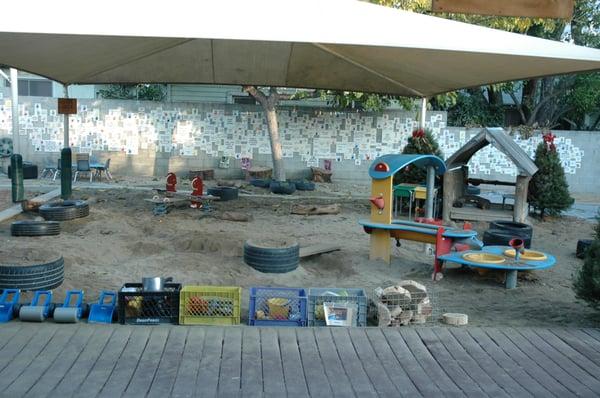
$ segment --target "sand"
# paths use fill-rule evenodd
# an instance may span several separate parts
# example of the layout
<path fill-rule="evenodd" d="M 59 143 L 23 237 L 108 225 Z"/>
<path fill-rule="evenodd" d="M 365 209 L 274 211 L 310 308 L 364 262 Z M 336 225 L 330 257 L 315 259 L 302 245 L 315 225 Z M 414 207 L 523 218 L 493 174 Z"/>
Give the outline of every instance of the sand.
<path fill-rule="evenodd" d="M 102 289 L 117 289 L 126 282 L 140 282 L 143 276 L 172 276 L 177 283 L 209 285 L 316 287 L 363 287 L 370 295 L 376 286 L 388 286 L 401 279 L 413 279 L 428 286 L 437 313 L 456 312 L 468 314 L 470 325 L 521 326 L 600 326 L 600 314 L 574 298 L 571 278 L 582 262 L 574 256 L 577 239 L 591 237 L 593 224 L 580 219 L 565 217 L 544 222 L 532 220 L 534 228 L 533 249 L 547 251 L 557 256 L 557 265 L 551 269 L 529 273 L 519 280 L 517 289 L 505 290 L 502 273 L 481 275 L 471 270 L 449 269 L 442 280 L 433 284 L 430 280 L 433 258 L 425 254 L 421 243 L 406 242 L 393 249 L 392 265 L 368 260 L 369 238 L 357 223 L 357 219 L 368 217 L 369 208 L 367 200 L 356 198 L 356 187 L 320 184 L 318 190 L 295 201 L 285 200 L 278 196 L 246 197 L 231 202 L 213 203 L 213 214 L 182 206 L 161 217 L 152 215 L 153 205 L 142 200 L 153 196 L 153 192 L 129 189 L 78 189 L 74 193 L 75 198 L 90 199 L 90 217 L 62 223 L 62 233 L 58 236 L 32 238 L 9 236 L 10 221 L 35 218 L 36 214 L 24 214 L 12 220 L 0 223 L 0 253 L 11 252 L 11 257 L 34 258 L 36 250 L 58 252 L 65 257 L 65 282 L 56 292 L 57 301 L 67 289 L 83 289 L 89 299 L 95 299 Z M 303 259 L 298 270 L 285 274 L 262 274 L 243 263 L 242 248 L 245 239 L 280 239 L 295 239 L 302 245 L 329 243 L 341 246 L 341 251 Z M 292 204 L 340 203 L 343 211 L 337 215 L 303 216 L 289 214 Z M 222 221 L 212 216 L 221 211 L 245 212 L 254 216 L 251 222 Z M 248 289 L 243 291 L 243 318 L 247 318 Z M 481 233 L 487 228 L 487 223 L 477 223 L 473 226 Z M 265 190 L 253 188 L 253 192 L 265 194 Z"/>

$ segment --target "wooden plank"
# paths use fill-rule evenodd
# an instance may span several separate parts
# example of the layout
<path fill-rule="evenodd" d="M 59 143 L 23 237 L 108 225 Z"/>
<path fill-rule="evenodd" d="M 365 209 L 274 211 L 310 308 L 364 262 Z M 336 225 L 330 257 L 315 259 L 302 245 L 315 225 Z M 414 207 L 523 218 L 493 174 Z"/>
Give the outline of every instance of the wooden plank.
<path fill-rule="evenodd" d="M 238 327 L 225 328 L 222 354 L 220 362 L 220 369 L 218 389 L 219 396 L 226 396 L 228 397 L 240 395 L 241 381 L 241 369 L 242 333 L 242 329 Z"/>
<path fill-rule="evenodd" d="M 559 337 L 559 338 L 571 347 L 595 363 L 600 365 L 600 347 L 597 349 L 594 348 L 592 342 L 589 340 L 593 340 L 589 335 L 579 330 L 573 329 L 553 328 L 548 331 Z"/>
<path fill-rule="evenodd" d="M 444 13 L 456 13 L 500 16 L 525 17 L 571 19 L 573 15 L 573 0 L 432 0 L 432 11 Z"/>
<path fill-rule="evenodd" d="M 111 326 L 104 328 L 97 328 L 73 365 L 49 395 L 56 396 L 70 396 L 74 394 L 80 385 L 85 379 L 98 358 L 102 353 L 106 345 L 114 330 Z"/>
<path fill-rule="evenodd" d="M 79 326 L 76 332 L 67 345 L 45 373 L 39 377 L 35 385 L 26 393 L 30 397 L 46 397 L 49 391 L 51 391 L 64 377 L 71 368 L 89 341 L 93 333 L 93 328 L 84 326 Z"/>
<path fill-rule="evenodd" d="M 153 327 L 147 344 L 140 358 L 136 369 L 124 394 L 126 396 L 138 397 L 146 396 L 156 375 L 159 363 L 160 363 L 171 328 L 160 326 Z"/>
<path fill-rule="evenodd" d="M 20 322 L 14 322 L 0 328 L 0 351 L 7 345 L 12 342 L 12 338 L 17 336 L 17 335 L 21 330 L 24 323 Z"/>
<path fill-rule="evenodd" d="M 100 392 L 99 396 L 110 398 L 118 396 L 122 396 L 130 381 L 137 367 L 140 358 L 146 346 L 151 330 L 149 327 L 131 327 L 133 330 L 125 348 L 122 353 L 111 374 L 104 386 Z"/>
<path fill-rule="evenodd" d="M 261 360 L 260 332 L 258 328 L 253 327 L 251 328 L 243 328 L 242 345 L 242 366 L 241 389 L 244 397 L 261 397 L 263 389 L 263 378 Z"/>
<path fill-rule="evenodd" d="M 597 341 L 600 342 L 600 330 L 596 329 L 585 328 L 581 330 Z"/>
<path fill-rule="evenodd" d="M 517 339 L 516 342 L 494 328 L 488 328 L 483 331 L 516 362 L 523 368 L 533 377 L 551 391 L 553 395 L 560 396 L 568 396 L 572 395 L 574 391 L 570 389 L 581 390 L 578 386 L 573 385 L 574 380 L 569 377 L 565 378 L 562 371 L 556 372 L 556 368 L 548 359 L 544 360 L 534 353 L 532 353 L 531 346 L 526 344 L 525 339 Z M 587 388 L 582 389 L 587 390 Z"/>
<path fill-rule="evenodd" d="M 526 373 L 511 359 L 501 350 L 497 347 L 489 353 L 463 329 L 453 328 L 447 329 L 438 329 L 438 331 L 444 331 L 451 335 L 455 340 L 478 365 L 510 396 L 525 397 L 530 397 L 533 393 L 537 395 L 544 395 L 548 392 L 536 381 L 531 382 L 531 377 Z M 523 388 L 522 384 L 530 385 L 530 391 Z M 511 374 L 507 373 L 504 369 L 511 369 Z M 454 357 L 460 361 L 460 354 Z"/>
<path fill-rule="evenodd" d="M 204 397 L 215 397 L 217 393 L 219 377 L 220 363 L 223 345 L 223 328 L 219 327 L 207 328 L 204 341 L 203 355 L 200 361 L 199 371 L 196 386 L 196 395 Z"/>
<path fill-rule="evenodd" d="M 434 382 L 423 366 L 416 359 L 413 354 L 408 348 L 404 340 L 395 328 L 385 328 L 380 329 L 396 358 L 421 394 L 428 397 L 433 397 L 440 396 L 444 394 Z"/>
<path fill-rule="evenodd" d="M 284 376 L 277 333 L 274 329 L 260 329 L 262 358 L 263 389 L 266 397 L 277 397 L 286 395 L 286 390 L 284 380 Z"/>
<path fill-rule="evenodd" d="M 299 253 L 299 257 L 302 258 L 311 256 L 319 254 L 327 253 L 341 250 L 341 246 L 337 245 L 325 244 L 316 244 L 318 245 L 313 245 L 300 248 Z"/>
<path fill-rule="evenodd" d="M 349 397 L 355 396 L 351 384 L 350 380 L 346 374 L 330 332 L 330 328 L 323 327 L 313 329 L 319 353 L 322 360 L 326 375 L 332 390 L 332 396 Z M 282 340 L 282 347 L 284 345 Z"/>
<path fill-rule="evenodd" d="M 309 392 L 311 397 L 332 397 L 332 391 L 323 366 L 316 343 L 314 333 L 312 328 L 300 328 L 296 330 L 297 339 L 305 377 Z"/>
<path fill-rule="evenodd" d="M 456 396 L 464 396 L 464 392 L 444 371 L 430 353 L 417 334 L 413 329 L 403 329 L 398 331 L 408 348 L 413 354 L 416 360 L 420 362 L 426 373 L 438 386 L 445 394 L 450 394 Z"/>
<path fill-rule="evenodd" d="M 381 396 L 398 396 L 398 391 L 388 376 L 385 369 L 382 365 L 370 344 L 363 328 L 351 328 L 347 330 L 359 359 L 362 363 L 366 365 L 364 368 L 376 391 Z"/>
<path fill-rule="evenodd" d="M 147 397 L 164 397 L 171 396 L 171 391 L 174 385 L 178 372 L 179 366 L 181 362 L 183 351 L 185 345 L 188 329 L 184 328 L 175 327 L 170 329 L 170 332 L 166 341 L 162 357 L 148 393 Z"/>
<path fill-rule="evenodd" d="M 21 204 L 19 204 L 11 207 L 0 212 L 0 222 L 7 220 L 17 215 L 22 213 L 23 211 Z M 31 201 L 42 204 L 60 195 L 60 189 L 56 189 L 32 199 Z"/>
<path fill-rule="evenodd" d="M 30 360 L 29 365 L 23 369 L 21 374 L 9 385 L 4 383 L 11 381 L 4 378 L 0 379 L 0 384 L 4 390 L 1 394 L 14 397 L 26 395 L 27 391 L 34 385 L 51 365 L 68 343 L 75 332 L 76 328 L 68 327 L 70 328 L 61 328 L 60 332 L 54 334 L 53 336 L 38 354 L 33 353 L 28 357 L 24 352 L 22 356 Z M 8 367 L 12 369 L 14 362 Z"/>
<path fill-rule="evenodd" d="M 112 373 L 115 366 L 127 344 L 133 329 L 129 327 L 117 327 L 114 331 L 102 353 L 79 388 L 78 393 L 90 396 L 95 396 L 100 392 Z"/>
<path fill-rule="evenodd" d="M 48 343 L 54 336 L 58 329 L 55 325 L 49 326 L 36 325 L 38 332 L 9 363 L 0 373 L 0 391 L 4 391 L 31 363 L 44 349 Z"/>
<path fill-rule="evenodd" d="M 502 220 L 507 221 L 512 221 L 513 215 L 511 211 L 502 211 L 490 209 L 486 210 L 476 208 L 466 207 L 461 208 L 452 208 L 450 211 L 450 215 L 451 219 L 456 220 L 484 221 Z"/>
<path fill-rule="evenodd" d="M 302 361 L 295 329 L 291 328 L 281 328 L 278 332 L 279 345 L 286 390 L 289 396 L 307 396 L 309 392 L 304 372 L 302 368 Z"/>
<path fill-rule="evenodd" d="M 172 392 L 172 397 L 191 397 L 194 395 L 200 362 L 202 354 L 205 336 L 205 329 L 197 327 L 189 327 L 181 361 Z"/>
<path fill-rule="evenodd" d="M 447 373 L 455 380 L 461 380 L 470 385 L 471 392 L 466 388 L 462 388 L 468 395 L 484 395 L 494 397 L 509 397 L 496 383 L 466 352 L 449 333 L 447 329 L 429 328 L 418 328 L 417 332 L 427 347 Z M 461 376 L 463 373 L 467 377 Z"/>
<path fill-rule="evenodd" d="M 390 379 L 398 391 L 400 396 L 419 396 L 421 394 L 410 377 L 404 369 L 402 363 L 405 359 L 399 361 L 395 356 L 385 337 L 382 333 L 380 328 L 366 328 L 365 332 L 371 346 Z M 418 371 L 423 372 L 422 369 Z"/>
<path fill-rule="evenodd" d="M 339 356 L 344 369 L 349 379 L 355 394 L 360 397 L 365 397 L 369 396 L 373 397 L 378 396 L 372 383 L 364 369 L 352 344 L 347 328 L 331 328 L 330 331 Z"/>
<path fill-rule="evenodd" d="M 6 344 L 0 351 L 0 371 L 4 370 L 4 369 L 21 351 L 34 336 L 35 334 L 40 332 L 40 329 L 36 329 L 29 327 L 24 327 L 17 335 L 12 338 L 10 344 Z"/>
<path fill-rule="evenodd" d="M 548 340 L 540 338 L 538 334 L 534 333 L 531 329 L 520 328 L 518 329 L 507 329 L 504 333 L 518 333 L 522 336 L 537 349 L 566 372 L 580 382 L 588 387 L 593 391 L 600 393 L 600 382 L 595 377 L 600 374 L 600 368 L 589 361 L 586 363 L 593 368 L 587 369 L 578 362 L 586 358 L 572 358 L 572 351 L 563 349 L 563 353 L 554 346 L 550 344 Z M 560 340 L 551 340 L 556 343 L 561 343 Z M 552 336 L 547 337 L 551 339 Z M 590 375 L 590 369 L 592 372 Z"/>
<path fill-rule="evenodd" d="M 556 329 L 547 329 L 537 328 L 533 331 L 538 334 L 541 338 L 549 342 L 554 347 L 569 357 L 573 361 L 589 373 L 589 369 L 593 369 L 591 374 L 600 374 L 600 353 L 587 348 L 583 340 L 576 339 L 565 333 L 565 339 L 561 338 Z"/>

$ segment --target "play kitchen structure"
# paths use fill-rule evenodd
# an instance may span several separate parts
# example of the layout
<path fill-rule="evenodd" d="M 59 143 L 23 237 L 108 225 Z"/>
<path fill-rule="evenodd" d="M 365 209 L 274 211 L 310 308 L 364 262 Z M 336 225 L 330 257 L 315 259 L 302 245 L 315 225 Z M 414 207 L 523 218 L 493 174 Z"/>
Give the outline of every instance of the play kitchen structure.
<path fill-rule="evenodd" d="M 441 271 L 441 262 L 437 259 L 441 255 L 449 253 L 457 244 L 480 248 L 483 244 L 477 239 L 477 232 L 467 229 L 459 229 L 435 225 L 433 217 L 433 207 L 435 175 L 443 175 L 446 170 L 443 160 L 436 156 L 430 155 L 383 155 L 374 161 L 369 170 L 369 174 L 372 179 L 371 200 L 371 218 L 367 220 L 359 220 L 359 223 L 370 236 L 370 260 L 381 259 L 390 264 L 391 259 L 391 248 L 390 239 L 395 239 L 398 245 L 402 239 L 435 245 L 435 254 L 433 278 Z M 395 173 L 408 166 L 415 167 L 427 168 L 426 206 L 426 213 L 424 222 L 394 220 L 392 216 L 393 208 L 393 177 Z"/>

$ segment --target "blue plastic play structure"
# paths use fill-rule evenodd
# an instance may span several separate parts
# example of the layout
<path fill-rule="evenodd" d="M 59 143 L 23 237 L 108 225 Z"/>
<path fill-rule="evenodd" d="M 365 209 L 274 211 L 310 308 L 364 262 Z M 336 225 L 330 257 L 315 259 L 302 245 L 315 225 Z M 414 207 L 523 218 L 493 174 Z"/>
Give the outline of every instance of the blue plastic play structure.
<path fill-rule="evenodd" d="M 88 318 L 88 323 L 112 323 L 113 318 L 116 307 L 117 292 L 112 291 L 102 291 L 98 301 L 98 303 L 92 304 L 90 307 L 90 312 Z"/>

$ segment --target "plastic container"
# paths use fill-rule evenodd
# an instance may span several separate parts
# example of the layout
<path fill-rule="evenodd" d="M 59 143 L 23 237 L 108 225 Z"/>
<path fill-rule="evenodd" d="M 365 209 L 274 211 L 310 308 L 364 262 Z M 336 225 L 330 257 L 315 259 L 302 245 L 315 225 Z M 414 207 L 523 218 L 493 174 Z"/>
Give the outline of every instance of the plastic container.
<path fill-rule="evenodd" d="M 324 315 L 323 302 L 349 303 L 356 304 L 358 308 L 358 313 L 356 317 L 356 323 L 351 326 L 359 326 L 363 327 L 367 325 L 367 298 L 364 289 L 356 288 L 310 288 L 308 294 L 308 326 L 327 326 Z"/>
<path fill-rule="evenodd" d="M 254 326 L 307 326 L 307 299 L 306 290 L 301 288 L 258 287 L 253 287 L 250 289 L 249 308 L 249 325 Z"/>
<path fill-rule="evenodd" d="M 186 286 L 180 291 L 179 312 L 179 323 L 185 325 L 235 325 L 240 323 L 240 309 L 241 287 L 203 286 Z"/>
<path fill-rule="evenodd" d="M 125 283 L 118 293 L 118 302 L 119 322 L 122 324 L 133 324 L 137 325 L 160 324 L 166 323 L 171 324 L 177 324 L 179 316 L 179 300 L 181 284 L 175 283 L 165 283 L 163 291 L 157 292 L 153 292 L 143 291 L 143 285 L 140 283 Z"/>

